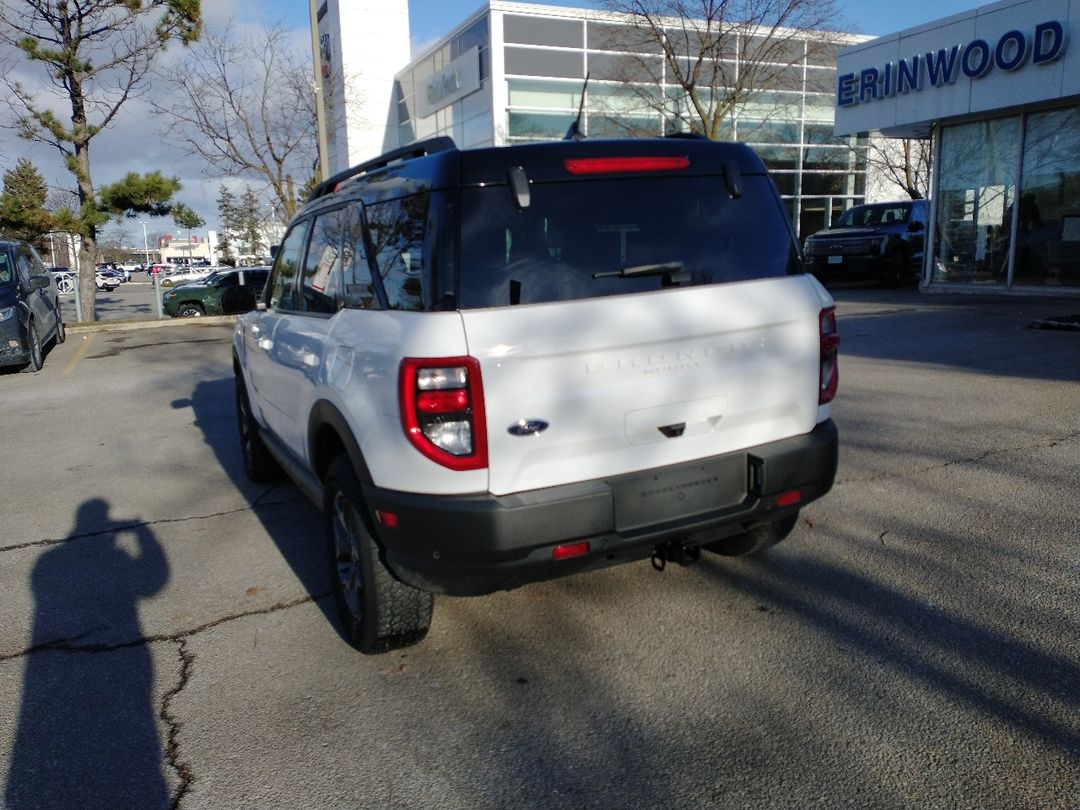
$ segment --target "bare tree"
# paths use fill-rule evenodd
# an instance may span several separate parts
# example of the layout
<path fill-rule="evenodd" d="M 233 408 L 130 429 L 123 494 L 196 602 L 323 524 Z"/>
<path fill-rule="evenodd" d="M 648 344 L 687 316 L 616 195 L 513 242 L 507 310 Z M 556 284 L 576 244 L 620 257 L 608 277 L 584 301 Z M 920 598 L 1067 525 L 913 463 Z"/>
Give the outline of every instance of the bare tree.
<path fill-rule="evenodd" d="M 839 37 L 823 35 L 823 31 L 836 30 L 839 18 L 835 0 L 602 0 L 601 7 L 625 17 L 627 31 L 612 25 L 611 41 L 600 46 L 627 53 L 621 58 L 622 66 L 612 77 L 624 83 L 646 108 L 662 114 L 669 129 L 695 132 L 712 139 L 723 139 L 730 117 L 764 90 L 801 89 L 802 73 L 796 78 L 791 71 L 809 54 L 821 49 L 830 61 Z"/>
<path fill-rule="evenodd" d="M 925 199 L 928 193 L 931 174 L 931 162 L 932 152 L 930 139 L 896 139 L 870 138 L 868 144 L 868 175 L 876 177 L 887 193 L 897 187 L 912 199 Z"/>
<path fill-rule="evenodd" d="M 76 181 L 79 205 L 72 213 L 71 225 L 81 237 L 81 263 L 93 268 L 98 230 L 114 212 L 105 211 L 96 198 L 91 171 L 90 148 L 93 138 L 110 125 L 124 104 L 137 92 L 157 55 L 172 38 L 187 44 L 197 39 L 201 29 L 201 0 L 0 0 L 0 41 L 22 56 L 27 64 L 39 67 L 45 75 L 37 87 L 23 84 L 14 70 L 6 70 L 3 80 L 9 91 L 6 101 L 12 110 L 14 126 L 23 137 L 57 148 Z M 81 277 L 79 294 L 86 312 L 93 314 L 96 287 L 92 272 Z M 55 109 L 67 105 L 67 124 Z"/>
<path fill-rule="evenodd" d="M 266 26 L 257 34 L 243 36 L 230 24 L 220 33 L 207 33 L 184 61 L 161 71 L 166 81 L 178 91 L 179 100 L 171 99 L 168 104 L 155 105 L 156 112 L 167 118 L 170 136 L 180 138 L 190 154 L 202 159 L 215 176 L 224 172 L 265 182 L 287 220 L 296 212 L 298 191 L 313 175 L 317 157 L 315 97 L 310 78 L 310 57 L 290 45 L 290 33 L 280 26 Z"/>

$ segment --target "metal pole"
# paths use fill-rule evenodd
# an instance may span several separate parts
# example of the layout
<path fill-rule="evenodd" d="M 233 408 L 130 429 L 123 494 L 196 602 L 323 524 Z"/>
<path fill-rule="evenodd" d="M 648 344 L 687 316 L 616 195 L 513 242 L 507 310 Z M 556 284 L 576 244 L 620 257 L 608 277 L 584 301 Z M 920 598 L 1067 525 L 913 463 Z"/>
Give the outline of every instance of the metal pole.
<path fill-rule="evenodd" d="M 71 234 L 67 234 L 68 238 L 75 271 L 76 286 L 75 293 L 76 319 L 78 323 L 84 322 L 81 292 L 81 270 L 77 246 L 74 238 Z"/>
<path fill-rule="evenodd" d="M 314 86 L 316 102 L 316 115 L 317 123 L 320 182 L 328 179 L 330 175 L 329 165 L 325 94 L 325 88 L 322 81 L 321 60 L 321 52 L 319 38 L 317 0 L 309 0 L 309 7 L 314 73 Z"/>
<path fill-rule="evenodd" d="M 144 268 L 148 273 L 150 266 L 146 227 L 147 223 L 144 221 L 140 221 L 143 230 L 144 242 L 144 247 L 145 263 Z"/>

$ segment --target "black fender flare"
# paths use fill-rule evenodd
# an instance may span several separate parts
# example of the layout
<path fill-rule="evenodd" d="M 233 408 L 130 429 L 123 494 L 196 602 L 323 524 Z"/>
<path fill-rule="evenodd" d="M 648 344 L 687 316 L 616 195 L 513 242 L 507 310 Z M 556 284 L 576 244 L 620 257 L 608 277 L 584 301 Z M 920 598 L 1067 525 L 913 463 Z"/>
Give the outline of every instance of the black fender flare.
<path fill-rule="evenodd" d="M 346 419 L 334 404 L 326 400 L 319 400 L 312 408 L 309 418 L 307 434 L 307 443 L 311 465 L 311 471 L 321 482 L 337 454 L 332 445 L 328 446 L 326 440 L 328 429 L 333 431 L 351 461 L 358 480 L 363 484 L 372 484 L 373 481 L 360 447 Z"/>

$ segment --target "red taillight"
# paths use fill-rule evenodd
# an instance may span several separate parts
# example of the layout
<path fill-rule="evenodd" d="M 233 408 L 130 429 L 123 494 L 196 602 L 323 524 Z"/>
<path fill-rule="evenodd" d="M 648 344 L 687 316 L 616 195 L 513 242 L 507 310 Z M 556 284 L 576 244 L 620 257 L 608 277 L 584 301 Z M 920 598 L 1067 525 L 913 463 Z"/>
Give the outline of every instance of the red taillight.
<path fill-rule="evenodd" d="M 487 465 L 486 423 L 479 361 L 470 357 L 422 359 L 407 358 L 401 362 L 399 378 L 399 395 L 402 423 L 408 439 L 423 455 L 441 465 L 457 471 L 484 469 Z"/>
<path fill-rule="evenodd" d="M 399 524 L 398 516 L 396 513 L 388 512 L 380 510 L 376 510 L 375 513 L 376 518 L 380 523 L 388 528 L 397 528 Z"/>
<path fill-rule="evenodd" d="M 775 505 L 777 508 L 781 508 L 793 505 L 798 503 L 802 500 L 802 496 L 800 490 L 791 490 L 782 493 L 775 498 Z"/>
<path fill-rule="evenodd" d="M 565 544 L 554 547 L 552 555 L 553 560 L 563 560 L 586 555 L 591 547 L 588 541 L 569 544 Z"/>
<path fill-rule="evenodd" d="M 838 386 L 838 350 L 840 342 L 834 307 L 822 309 L 819 317 L 820 349 L 819 404 L 825 404 L 831 402 L 836 394 Z"/>
<path fill-rule="evenodd" d="M 689 156 L 634 156 L 630 157 L 613 157 L 570 159 L 563 162 L 567 171 L 576 175 L 635 172 L 646 172 L 679 170 L 688 168 L 690 164 Z"/>

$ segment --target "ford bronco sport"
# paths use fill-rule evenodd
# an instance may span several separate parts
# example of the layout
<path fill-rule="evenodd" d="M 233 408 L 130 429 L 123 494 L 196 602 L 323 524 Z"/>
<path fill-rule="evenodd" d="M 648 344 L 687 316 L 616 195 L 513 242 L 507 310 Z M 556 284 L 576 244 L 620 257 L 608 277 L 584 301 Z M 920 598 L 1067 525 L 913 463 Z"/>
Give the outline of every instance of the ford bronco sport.
<path fill-rule="evenodd" d="M 783 539 L 795 526 L 800 508 L 830 490 L 837 466 L 837 432 L 829 413 L 837 385 L 837 332 L 832 299 L 814 277 L 802 272 L 797 243 L 787 215 L 760 159 L 742 144 L 690 139 L 582 141 L 464 150 L 443 137 L 406 147 L 342 173 L 316 188 L 283 237 L 259 309 L 240 317 L 233 341 L 237 407 L 245 467 L 253 480 L 269 480 L 281 467 L 320 507 L 345 637 L 363 652 L 382 652 L 419 641 L 429 629 L 434 593 L 474 595 L 635 560 L 689 563 L 704 549 L 726 555 L 755 552 Z"/>

